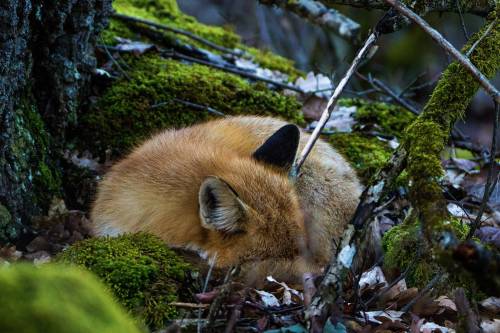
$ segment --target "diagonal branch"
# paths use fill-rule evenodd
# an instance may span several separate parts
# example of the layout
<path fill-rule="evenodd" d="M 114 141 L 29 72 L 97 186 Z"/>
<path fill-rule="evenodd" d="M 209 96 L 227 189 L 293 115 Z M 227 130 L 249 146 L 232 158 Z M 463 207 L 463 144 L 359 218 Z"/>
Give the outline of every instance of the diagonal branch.
<path fill-rule="evenodd" d="M 358 37 L 360 29 L 360 25 L 356 22 L 342 14 L 337 10 L 328 7 L 318 1 L 310 0 L 291 1 L 285 0 L 258 0 L 265 5 L 275 5 L 290 11 L 308 20 L 313 23 L 334 31 L 340 36 L 349 40 L 353 40 Z"/>
<path fill-rule="evenodd" d="M 335 89 L 325 109 L 322 114 L 317 126 L 315 128 L 309 139 L 298 158 L 295 162 L 290 172 L 290 175 L 293 180 L 298 174 L 301 167 L 318 139 L 333 111 L 337 103 L 340 96 L 350 79 L 356 71 L 357 68 L 361 62 L 377 43 L 379 33 L 375 31 L 368 37 L 363 46 L 358 52 L 350 67 Z"/>
<path fill-rule="evenodd" d="M 425 1 L 420 0 L 422 1 L 413 1 L 419 8 L 418 12 L 423 15 L 430 12 L 454 12 L 458 13 L 458 9 L 455 0 Z M 389 7 L 384 0 L 319 0 L 328 6 L 335 5 L 345 5 L 362 8 L 373 9 L 388 9 Z M 462 13 L 467 13 L 481 16 L 485 16 L 495 8 L 495 0 L 478 0 L 474 1 L 467 1 L 460 9 Z"/>

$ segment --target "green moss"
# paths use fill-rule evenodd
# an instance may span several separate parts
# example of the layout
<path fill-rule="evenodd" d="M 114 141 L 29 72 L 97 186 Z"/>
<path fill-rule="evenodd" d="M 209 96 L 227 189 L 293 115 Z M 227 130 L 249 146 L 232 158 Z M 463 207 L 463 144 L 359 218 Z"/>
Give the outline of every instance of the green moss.
<path fill-rule="evenodd" d="M 380 132 L 386 135 L 391 135 L 401 139 L 403 132 L 403 130 L 416 118 L 414 114 L 403 108 L 393 104 L 378 102 L 374 102 L 358 99 L 343 99 L 338 103 L 342 106 L 355 106 L 357 109 L 354 115 L 356 121 L 364 125 L 374 125 L 379 128 Z"/>
<path fill-rule="evenodd" d="M 269 51 L 264 51 L 249 47 L 239 46 L 253 56 L 255 62 L 265 68 L 276 70 L 289 75 L 289 81 L 294 82 L 297 78 L 305 76 L 303 72 L 295 68 L 294 63 L 292 60 L 279 56 Z"/>
<path fill-rule="evenodd" d="M 426 286 L 433 277 L 440 271 L 442 264 L 439 260 L 439 255 L 432 250 L 424 240 L 422 236 L 421 225 L 418 220 L 411 215 L 406 221 L 399 225 L 392 228 L 384 234 L 383 240 L 384 256 L 384 265 L 387 270 L 391 272 L 404 272 L 408 267 L 412 266 L 405 278 L 406 282 L 412 287 L 422 288 Z M 438 293 L 447 293 L 458 287 L 464 287 L 471 294 L 478 294 L 477 286 L 473 279 L 465 272 L 462 271 L 456 272 L 440 282 L 436 287 Z M 444 222 L 448 229 L 452 231 L 460 239 L 465 239 L 469 230 L 469 226 L 453 218 Z M 421 259 L 416 259 L 420 250 Z"/>
<path fill-rule="evenodd" d="M 82 131 L 87 134 L 87 141 L 92 143 L 94 149 L 105 150 L 108 146 L 119 152 L 122 152 L 159 129 L 186 126 L 209 118 L 209 113 L 204 110 L 197 110 L 181 102 L 185 101 L 213 108 L 227 115 L 252 114 L 277 116 L 298 123 L 303 122 L 300 110 L 300 105 L 294 97 L 288 97 L 269 90 L 262 84 L 251 84 L 237 76 L 199 65 L 187 65 L 171 60 L 165 60 L 156 55 L 144 55 L 139 58 L 130 57 L 126 59 L 130 69 L 128 73 L 131 79 L 118 81 L 101 97 L 94 109 L 81 117 L 80 123 Z"/>
<path fill-rule="evenodd" d="M 133 320 L 127 316 L 124 310 L 114 301 L 112 297 L 100 282 L 88 272 L 75 268 L 52 265 L 45 265 L 39 268 L 28 264 L 17 264 L 0 268 L 0 302 L 2 306 L 0 312 L 0 332 L 23 332 L 27 333 L 48 332 L 56 333 L 69 332 L 103 332 L 112 333 L 116 332 L 131 333 L 140 332 Z"/>
<path fill-rule="evenodd" d="M 135 315 L 140 316 L 149 327 L 160 328 L 166 320 L 174 318 L 178 315 L 176 308 L 168 304 L 178 299 L 176 298 L 186 290 L 184 284 L 188 281 L 187 273 L 191 268 L 164 245 L 162 241 L 154 236 L 140 233 L 125 235 L 114 238 L 98 238 L 82 241 L 72 246 L 59 255 L 57 261 L 83 266 L 97 275 L 111 290 L 120 302 Z"/>
<path fill-rule="evenodd" d="M 111 19 L 109 25 L 106 29 L 101 32 L 100 37 L 101 41 L 105 45 L 115 45 L 117 42 L 114 37 L 119 37 L 128 39 L 133 40 L 140 40 L 140 35 L 134 32 L 124 23 L 115 19 Z"/>
<path fill-rule="evenodd" d="M 175 0 L 164 0 L 160 1 L 148 0 L 115 0 L 112 5 L 116 11 L 121 14 L 138 17 L 167 25 L 173 28 L 185 30 L 216 44 L 231 49 L 240 49 L 245 51 L 253 57 L 255 62 L 266 68 L 273 70 L 277 70 L 289 75 L 291 81 L 304 74 L 295 68 L 292 61 L 274 54 L 249 47 L 241 43 L 240 37 L 229 27 L 219 27 L 207 25 L 198 22 L 195 18 L 185 14 L 180 11 Z M 115 44 L 114 36 L 137 39 L 133 32 L 126 26 L 112 18 L 109 28 L 103 34 L 103 38 L 107 44 Z M 176 34 L 175 38 L 188 44 L 203 48 L 208 47 L 183 35 Z M 164 32 L 168 39 L 172 39 L 173 34 L 168 32 Z M 211 49 L 211 52 L 218 53 L 218 51 Z"/>
<path fill-rule="evenodd" d="M 369 137 L 359 133 L 338 133 L 332 135 L 329 140 L 333 147 L 346 157 L 351 164 L 356 170 L 359 176 L 366 182 L 379 168 L 383 166 L 391 155 L 391 150 L 386 143 L 374 137 Z"/>

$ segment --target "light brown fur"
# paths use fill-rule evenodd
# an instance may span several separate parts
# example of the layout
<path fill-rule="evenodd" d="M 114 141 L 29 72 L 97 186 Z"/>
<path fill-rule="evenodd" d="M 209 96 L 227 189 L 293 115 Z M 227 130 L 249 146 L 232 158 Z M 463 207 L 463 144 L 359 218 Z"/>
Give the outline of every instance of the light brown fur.
<path fill-rule="evenodd" d="M 212 256 L 217 252 L 217 264 L 222 267 L 238 263 L 260 261 L 259 267 L 249 264 L 259 277 L 270 273 L 286 280 L 292 280 L 305 270 L 317 271 L 326 264 L 333 248 L 332 239 L 338 239 L 356 207 L 361 188 L 355 173 L 345 160 L 325 142 L 319 141 L 306 161 L 295 184 L 289 182 L 286 171 L 254 160 L 251 155 L 264 141 L 286 123 L 276 119 L 247 116 L 225 118 L 178 130 L 167 130 L 149 139 L 124 159 L 113 166 L 100 184 L 91 215 L 97 234 L 106 234 L 143 231 L 154 233 L 171 246 L 200 249 Z M 245 213 L 240 222 L 241 231 L 230 235 L 205 227 L 200 219 L 198 195 L 202 182 L 209 176 L 214 176 L 228 184 L 245 205 Z M 299 153 L 310 135 L 301 131 Z"/>

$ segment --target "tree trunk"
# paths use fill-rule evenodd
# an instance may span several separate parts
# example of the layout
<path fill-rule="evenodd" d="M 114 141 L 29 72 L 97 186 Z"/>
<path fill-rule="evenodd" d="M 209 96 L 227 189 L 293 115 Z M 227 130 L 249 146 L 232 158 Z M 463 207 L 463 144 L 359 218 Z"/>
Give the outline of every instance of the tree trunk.
<path fill-rule="evenodd" d="M 0 4 L 0 243 L 16 238 L 20 232 L 26 230 L 32 217 L 44 213 L 53 197 L 60 194 L 61 178 L 58 162 L 67 126 L 76 122 L 76 111 L 87 92 L 86 88 L 95 66 L 94 48 L 97 35 L 107 24 L 107 19 L 111 12 L 111 0 L 3 0 Z"/>

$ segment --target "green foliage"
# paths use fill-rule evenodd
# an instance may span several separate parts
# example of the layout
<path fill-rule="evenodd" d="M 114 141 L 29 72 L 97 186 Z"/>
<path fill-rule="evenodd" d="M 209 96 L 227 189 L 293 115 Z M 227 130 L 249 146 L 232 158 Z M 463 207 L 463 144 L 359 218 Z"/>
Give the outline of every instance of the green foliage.
<path fill-rule="evenodd" d="M 375 137 L 371 137 L 358 133 L 339 133 L 331 136 L 329 140 L 333 147 L 346 157 L 351 164 L 356 170 L 359 175 L 366 183 L 376 171 L 385 164 L 387 160 L 391 155 L 391 151 L 386 142 L 381 141 Z"/>
<path fill-rule="evenodd" d="M 98 276 L 111 290 L 120 302 L 135 315 L 140 316 L 149 327 L 160 328 L 166 320 L 174 318 L 178 315 L 176 308 L 168 304 L 177 300 L 178 295 L 186 291 L 183 284 L 188 281 L 187 276 L 190 266 L 168 249 L 160 239 L 148 234 L 140 233 L 124 235 L 114 238 L 94 238 L 77 243 L 66 250 L 59 255 L 58 261 L 83 266 Z"/>
<path fill-rule="evenodd" d="M 88 142 L 97 150 L 103 150 L 109 146 L 118 151 L 122 152 L 158 130 L 164 128 L 188 126 L 196 122 L 208 119 L 210 114 L 205 110 L 196 110 L 181 101 L 185 101 L 213 108 L 228 115 L 252 114 L 277 116 L 298 123 L 303 121 L 300 112 L 300 105 L 294 97 L 290 97 L 268 90 L 263 84 L 251 84 L 237 76 L 199 65 L 187 65 L 176 61 L 163 59 L 156 55 L 144 55 L 139 58 L 131 57 L 127 58 L 130 69 L 128 73 L 131 79 L 115 82 L 100 99 L 95 108 L 81 117 L 80 124 Z"/>
<path fill-rule="evenodd" d="M 130 333 L 140 332 L 133 320 L 126 313 L 114 300 L 106 288 L 91 274 L 81 269 L 50 264 L 39 267 L 26 264 L 15 264 L 13 265 L 0 267 L 0 302 L 2 306 L 0 312 L 0 331 L 6 333 L 14 332 L 33 333 L 94 332 L 113 333 L 117 332 Z"/>

